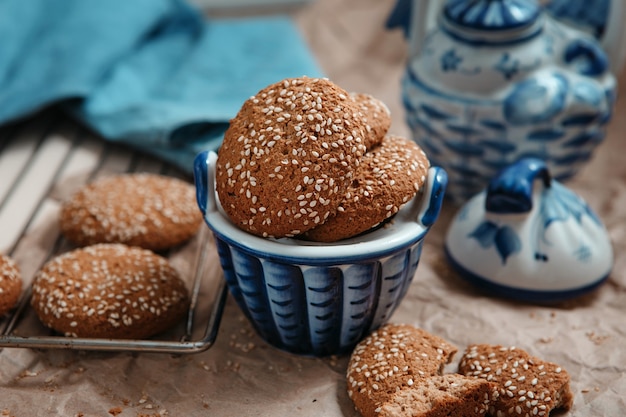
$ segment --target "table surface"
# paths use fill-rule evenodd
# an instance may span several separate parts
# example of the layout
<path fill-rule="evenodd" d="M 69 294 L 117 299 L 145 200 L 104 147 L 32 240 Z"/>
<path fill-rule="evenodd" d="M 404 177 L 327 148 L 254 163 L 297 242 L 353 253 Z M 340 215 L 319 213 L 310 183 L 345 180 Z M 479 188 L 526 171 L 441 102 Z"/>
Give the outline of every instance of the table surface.
<path fill-rule="evenodd" d="M 0 351 L 0 416 L 60 415 L 67 416 L 246 416 L 357 416 L 344 388 L 347 357 L 310 358 L 289 354 L 268 346 L 254 332 L 232 299 L 228 297 L 215 345 L 201 353 L 175 355 L 159 353 L 115 352 L 7 347 Z M 571 373 L 574 406 L 567 416 L 619 416 L 626 408 L 626 262 L 622 249 L 626 246 L 626 165 L 623 161 L 626 104 L 620 94 L 608 136 L 589 164 L 568 186 L 580 194 L 598 213 L 608 229 L 616 254 L 613 273 L 597 292 L 563 304 L 547 306 L 518 303 L 490 297 L 459 279 L 446 262 L 442 246 L 446 229 L 457 208 L 446 202 L 438 221 L 426 238 L 421 262 L 411 288 L 390 321 L 414 324 L 447 339 L 461 350 L 471 343 L 489 343 L 518 346 L 544 359 L 556 362 Z M 106 143 L 50 110 L 24 122 L 0 130 L 0 251 L 9 253 L 18 263 L 27 282 L 46 259 L 64 248 L 59 239 L 57 217 L 60 203 L 87 180 L 114 172 L 147 171 L 191 179 L 167 165 L 123 147 Z M 347 90 L 370 93 L 387 103 L 393 115 L 392 133 L 409 136 L 400 99 L 400 76 L 407 56 L 401 32 L 384 30 L 384 22 L 394 2 L 390 0 L 317 0 L 290 11 L 327 76 Z M 200 238 L 169 255 L 185 276 L 192 275 Z M 208 244 L 206 276 L 221 279 L 214 247 Z M 210 306 L 202 306 L 199 311 L 203 316 Z"/>

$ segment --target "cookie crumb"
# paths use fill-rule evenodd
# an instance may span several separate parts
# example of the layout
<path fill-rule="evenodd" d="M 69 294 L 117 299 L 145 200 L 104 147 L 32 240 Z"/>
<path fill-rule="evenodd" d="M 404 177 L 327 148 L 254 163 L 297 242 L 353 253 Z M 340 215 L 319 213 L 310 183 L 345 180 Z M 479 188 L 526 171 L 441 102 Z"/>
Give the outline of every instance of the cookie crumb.
<path fill-rule="evenodd" d="M 108 410 L 108 413 L 114 416 L 116 416 L 122 413 L 122 411 L 123 411 L 121 407 L 115 407 Z"/>
<path fill-rule="evenodd" d="M 595 331 L 591 331 L 586 333 L 587 338 L 596 345 L 600 345 L 604 343 L 607 340 L 611 338 L 611 336 L 609 335 L 599 335 L 594 332 Z"/>

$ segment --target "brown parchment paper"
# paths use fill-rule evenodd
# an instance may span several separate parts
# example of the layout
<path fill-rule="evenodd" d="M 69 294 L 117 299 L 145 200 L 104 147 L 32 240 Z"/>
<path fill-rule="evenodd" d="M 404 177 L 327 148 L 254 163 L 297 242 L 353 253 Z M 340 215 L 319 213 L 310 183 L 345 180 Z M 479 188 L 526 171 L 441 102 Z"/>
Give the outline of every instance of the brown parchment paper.
<path fill-rule="evenodd" d="M 295 356 L 269 347 L 255 333 L 229 297 L 215 346 L 203 353 L 188 355 L 114 353 L 8 348 L 0 351 L 0 416 L 349 416 L 358 416 L 346 394 L 344 376 L 348 357 L 312 358 Z M 443 237 L 456 208 L 446 203 L 438 221 L 427 237 L 418 271 L 406 297 L 391 320 L 414 324 L 445 338 L 462 350 L 470 343 L 494 343 L 519 346 L 544 359 L 558 363 L 571 373 L 575 404 L 567 416 L 621 416 L 626 414 L 626 214 L 626 130 L 624 93 L 626 78 L 620 77 L 624 82 L 607 138 L 583 172 L 567 185 L 582 195 L 599 214 L 608 229 L 615 248 L 615 266 L 609 281 L 595 293 L 561 305 L 543 306 L 518 303 L 489 297 L 460 280 L 444 261 Z M 405 44 L 400 31 L 385 32 L 384 22 L 393 4 L 393 0 L 316 0 L 302 8 L 291 11 L 321 66 L 330 78 L 348 90 L 370 93 L 386 102 L 393 115 L 392 132 L 408 136 L 401 104 L 399 80 L 406 57 Z M 41 242 L 50 241 L 43 233 L 57 233 L 53 226 L 42 231 L 42 236 L 27 236 L 20 246 L 36 253 L 43 251 Z M 209 249 L 215 263 L 217 258 L 214 249 Z"/>

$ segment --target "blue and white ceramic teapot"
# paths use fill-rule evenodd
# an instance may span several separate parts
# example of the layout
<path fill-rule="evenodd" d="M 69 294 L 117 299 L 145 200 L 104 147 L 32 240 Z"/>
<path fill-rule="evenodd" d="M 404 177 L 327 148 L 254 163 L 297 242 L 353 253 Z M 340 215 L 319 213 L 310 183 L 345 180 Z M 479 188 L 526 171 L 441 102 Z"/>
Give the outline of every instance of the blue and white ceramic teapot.
<path fill-rule="evenodd" d="M 594 37 L 556 20 L 534 0 L 449 0 L 441 7 L 438 0 L 421 0 L 410 3 L 409 57 L 402 83 L 402 88 L 407 120 L 414 138 L 427 153 L 433 164 L 444 168 L 449 174 L 448 195 L 460 203 L 481 190 L 497 172 L 523 157 L 534 157 L 545 161 L 554 177 L 562 180 L 575 174 L 590 158 L 594 149 L 604 138 L 606 125 L 610 120 L 616 92 L 616 81 L 610 69 L 607 56 Z"/>

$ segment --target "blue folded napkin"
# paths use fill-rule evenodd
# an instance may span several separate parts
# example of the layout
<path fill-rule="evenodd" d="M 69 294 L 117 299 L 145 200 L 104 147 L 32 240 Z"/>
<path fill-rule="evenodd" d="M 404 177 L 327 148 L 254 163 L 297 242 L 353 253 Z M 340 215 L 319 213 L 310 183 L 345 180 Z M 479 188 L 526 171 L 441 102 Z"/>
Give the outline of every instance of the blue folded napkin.
<path fill-rule="evenodd" d="M 47 106 L 58 105 L 106 139 L 126 143 L 173 163 L 191 173 L 193 159 L 199 151 L 218 148 L 230 119 L 235 116 L 243 101 L 267 85 L 287 77 L 323 75 L 310 51 L 290 19 L 285 16 L 210 20 L 181 0 L 2 0 L 0 8 L 0 124 L 26 117 Z"/>

